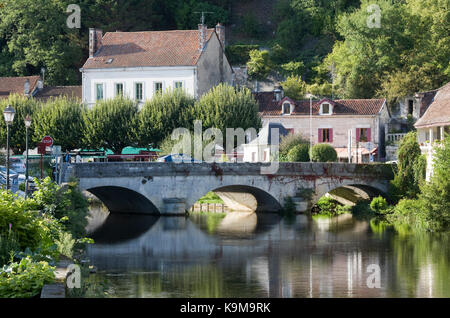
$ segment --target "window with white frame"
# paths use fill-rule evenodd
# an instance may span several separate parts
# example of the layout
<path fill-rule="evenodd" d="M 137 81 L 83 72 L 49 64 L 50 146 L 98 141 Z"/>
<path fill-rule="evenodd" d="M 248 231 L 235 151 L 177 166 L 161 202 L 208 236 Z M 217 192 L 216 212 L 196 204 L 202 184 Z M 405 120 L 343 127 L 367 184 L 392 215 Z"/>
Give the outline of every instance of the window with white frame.
<path fill-rule="evenodd" d="M 288 115 L 291 114 L 291 104 L 287 102 L 285 103 L 283 103 L 282 108 L 282 112 L 284 115 Z"/>
<path fill-rule="evenodd" d="M 183 82 L 181 81 L 175 81 L 174 84 L 174 88 L 177 89 L 183 89 Z"/>
<path fill-rule="evenodd" d="M 96 100 L 103 100 L 104 98 L 104 84 L 102 83 L 99 83 L 95 84 L 95 92 Z"/>
<path fill-rule="evenodd" d="M 157 93 L 162 93 L 163 89 L 163 83 L 161 82 L 154 82 L 154 92 Z"/>
<path fill-rule="evenodd" d="M 321 108 L 320 113 L 323 115 L 331 115 L 332 113 L 332 108 L 331 104 L 327 103 L 323 103 L 322 105 L 321 103 Z"/>
<path fill-rule="evenodd" d="M 124 90 L 124 84 L 122 83 L 116 83 L 115 86 L 115 96 L 118 96 L 123 97 L 124 95 L 123 96 Z"/>
<path fill-rule="evenodd" d="M 142 101 L 143 99 L 143 83 L 135 83 L 135 99 L 139 101 Z"/>

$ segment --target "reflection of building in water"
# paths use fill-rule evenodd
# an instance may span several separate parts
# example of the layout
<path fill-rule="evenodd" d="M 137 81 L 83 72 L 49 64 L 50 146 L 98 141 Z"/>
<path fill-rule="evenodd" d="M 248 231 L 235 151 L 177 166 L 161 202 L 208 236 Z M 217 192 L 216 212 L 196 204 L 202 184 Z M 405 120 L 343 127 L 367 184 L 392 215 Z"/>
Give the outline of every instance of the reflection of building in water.
<path fill-rule="evenodd" d="M 417 297 L 433 297 L 433 292 L 434 272 L 433 265 L 429 260 L 419 268 L 419 275 L 416 289 L 416 293 Z"/>

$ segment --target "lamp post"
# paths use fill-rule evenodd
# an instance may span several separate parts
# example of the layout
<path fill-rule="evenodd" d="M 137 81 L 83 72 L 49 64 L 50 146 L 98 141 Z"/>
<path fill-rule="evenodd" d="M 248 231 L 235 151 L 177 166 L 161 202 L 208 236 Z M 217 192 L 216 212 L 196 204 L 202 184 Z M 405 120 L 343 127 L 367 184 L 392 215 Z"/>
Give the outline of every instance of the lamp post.
<path fill-rule="evenodd" d="M 310 147 L 309 151 L 310 153 L 310 162 L 312 162 L 312 143 L 313 145 L 312 138 L 312 100 L 313 96 L 315 98 L 317 97 L 309 93 L 310 103 L 310 135 L 309 133 Z"/>
<path fill-rule="evenodd" d="M 7 128 L 7 140 L 6 149 L 7 153 L 6 168 L 6 182 L 7 182 L 6 186 L 7 192 L 9 189 L 10 182 L 9 177 L 9 127 L 12 123 L 14 119 L 15 112 L 13 108 L 9 105 L 4 109 L 3 113 Z"/>
<path fill-rule="evenodd" d="M 25 178 L 26 176 L 25 185 L 25 198 L 27 197 L 28 193 L 29 178 L 28 161 L 28 129 L 30 128 L 31 124 L 31 118 L 27 113 L 27 115 L 24 120 L 25 125 L 26 129 L 26 171 Z"/>

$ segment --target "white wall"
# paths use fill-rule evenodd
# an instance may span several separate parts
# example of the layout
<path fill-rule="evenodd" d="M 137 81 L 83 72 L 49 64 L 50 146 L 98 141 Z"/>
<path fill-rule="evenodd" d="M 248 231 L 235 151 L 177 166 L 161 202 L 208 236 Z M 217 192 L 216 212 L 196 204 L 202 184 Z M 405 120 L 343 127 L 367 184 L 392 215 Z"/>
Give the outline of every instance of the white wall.
<path fill-rule="evenodd" d="M 330 144 L 334 147 L 347 147 L 348 143 L 348 130 L 352 128 L 353 138 L 353 146 L 355 146 L 356 128 L 371 128 L 371 143 L 378 145 L 379 143 L 379 127 L 375 116 L 351 116 L 339 115 L 333 116 L 324 115 L 320 116 L 312 116 L 312 137 L 313 144 L 318 143 L 318 130 L 322 128 L 333 128 L 333 142 Z M 282 116 L 266 116 L 262 118 L 263 126 L 267 125 L 269 122 L 282 124 L 287 129 L 294 129 L 294 133 L 303 135 L 309 141 L 310 125 L 310 121 L 309 116 L 298 116 L 284 115 Z M 364 147 L 364 143 L 360 142 L 360 147 Z"/>
<path fill-rule="evenodd" d="M 195 97 L 196 78 L 195 74 L 196 66 L 191 67 L 153 67 L 131 68 L 109 69 L 89 69 L 83 70 L 83 100 L 87 105 L 92 106 L 96 101 L 96 97 L 95 84 L 99 83 L 104 83 L 104 99 L 114 98 L 115 94 L 115 83 L 124 83 L 124 95 L 134 99 L 135 93 L 134 83 L 139 82 L 144 83 L 144 99 L 150 99 L 154 93 L 154 82 L 163 82 L 163 89 L 173 88 L 175 81 L 182 81 L 184 89 L 191 95 Z"/>

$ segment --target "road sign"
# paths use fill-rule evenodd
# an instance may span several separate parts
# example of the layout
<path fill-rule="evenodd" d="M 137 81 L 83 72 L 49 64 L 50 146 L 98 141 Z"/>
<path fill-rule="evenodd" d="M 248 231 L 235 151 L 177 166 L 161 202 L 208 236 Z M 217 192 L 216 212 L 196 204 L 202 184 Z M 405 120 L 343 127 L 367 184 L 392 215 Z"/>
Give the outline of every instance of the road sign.
<path fill-rule="evenodd" d="M 38 154 L 45 154 L 46 152 L 46 144 L 45 144 L 41 142 L 42 143 L 38 143 Z"/>
<path fill-rule="evenodd" d="M 44 144 L 46 145 L 44 146 L 51 147 L 53 144 L 53 138 L 50 136 L 47 136 L 43 137 L 43 138 L 41 142 Z"/>

